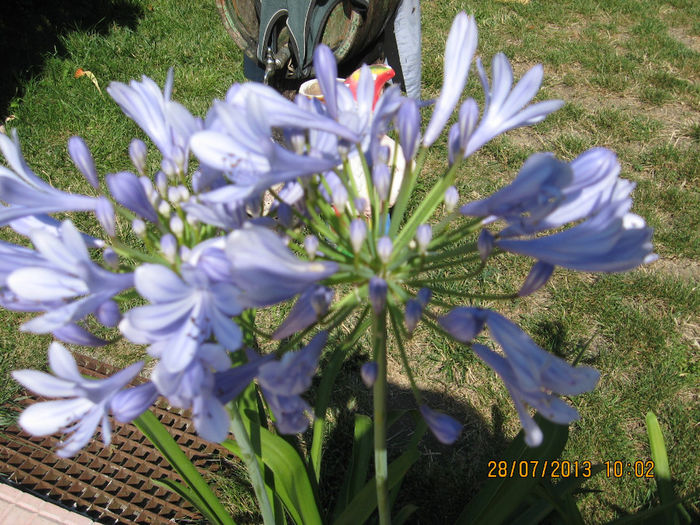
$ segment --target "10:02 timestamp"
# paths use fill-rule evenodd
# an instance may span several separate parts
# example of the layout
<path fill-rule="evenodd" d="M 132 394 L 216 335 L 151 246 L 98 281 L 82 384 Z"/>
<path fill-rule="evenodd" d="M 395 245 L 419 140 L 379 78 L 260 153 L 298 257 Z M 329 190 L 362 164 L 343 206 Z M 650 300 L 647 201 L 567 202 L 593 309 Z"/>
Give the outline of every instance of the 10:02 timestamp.
<path fill-rule="evenodd" d="M 619 478 L 627 476 L 638 478 L 653 478 L 655 465 L 653 460 L 639 460 L 632 462 L 628 462 L 620 460 L 616 460 L 612 461 L 607 461 L 603 462 L 605 468 L 606 474 L 608 478 Z"/>

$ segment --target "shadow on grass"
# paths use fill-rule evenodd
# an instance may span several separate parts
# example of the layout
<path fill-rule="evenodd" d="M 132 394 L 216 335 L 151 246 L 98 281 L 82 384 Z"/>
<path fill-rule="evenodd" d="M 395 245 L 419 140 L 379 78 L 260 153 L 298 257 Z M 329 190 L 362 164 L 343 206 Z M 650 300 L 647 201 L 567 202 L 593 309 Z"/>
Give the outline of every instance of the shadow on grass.
<path fill-rule="evenodd" d="M 5 118 L 11 111 L 10 104 L 11 98 L 23 96 L 23 86 L 36 74 L 40 71 L 47 55 L 64 55 L 66 51 L 62 40 L 62 36 L 72 31 L 82 31 L 106 34 L 113 25 L 135 28 L 143 12 L 140 6 L 132 0 L 5 0 L 2 4 L 2 16 L 0 16 L 0 49 L 4 56 L 0 60 L 0 117 Z"/>
<path fill-rule="evenodd" d="M 467 503 L 477 492 L 487 477 L 489 460 L 500 460 L 510 441 L 504 434 L 502 414 L 496 405 L 492 405 L 490 422 L 470 403 L 446 394 L 426 390 L 422 392 L 423 402 L 454 417 L 464 424 L 462 433 L 456 444 L 449 446 L 440 444 L 428 430 L 418 447 L 421 456 L 408 472 L 401 486 L 398 498 L 393 507 L 394 514 L 407 504 L 415 504 L 419 506 L 410 523 L 452 523 Z M 320 496 L 326 511 L 333 509 L 352 457 L 352 439 L 355 414 L 362 414 L 372 417 L 372 392 L 360 381 L 360 368 L 365 359 L 355 355 L 346 362 L 337 380 L 331 403 L 331 431 L 327 438 L 322 467 Z M 390 462 L 402 453 L 414 434 L 417 414 L 407 413 L 388 428 L 387 441 Z M 388 411 L 417 411 L 418 406 L 410 388 L 389 382 Z M 369 480 L 373 471 L 373 459 L 370 458 Z"/>

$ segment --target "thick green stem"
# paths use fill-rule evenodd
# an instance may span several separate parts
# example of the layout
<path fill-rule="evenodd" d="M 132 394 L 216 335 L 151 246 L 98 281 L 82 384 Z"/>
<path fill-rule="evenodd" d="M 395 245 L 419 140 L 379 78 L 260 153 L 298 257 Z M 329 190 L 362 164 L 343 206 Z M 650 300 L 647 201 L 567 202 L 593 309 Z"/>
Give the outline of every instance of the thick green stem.
<path fill-rule="evenodd" d="M 387 427 L 387 367 L 386 344 L 387 333 L 386 326 L 386 311 L 375 316 L 373 324 L 373 336 L 374 358 L 378 366 L 378 372 L 373 391 L 374 413 L 374 445 L 375 475 L 379 521 L 380 525 L 387 525 L 391 524 L 390 505 L 388 491 L 388 470 L 386 441 Z"/>
<path fill-rule="evenodd" d="M 260 466 L 249 438 L 247 430 L 240 415 L 237 403 L 232 401 L 230 413 L 232 417 L 231 428 L 241 452 L 241 456 L 245 463 L 253 486 L 262 516 L 264 525 L 275 525 L 275 520 L 273 511 L 270 503 L 261 471 Z"/>

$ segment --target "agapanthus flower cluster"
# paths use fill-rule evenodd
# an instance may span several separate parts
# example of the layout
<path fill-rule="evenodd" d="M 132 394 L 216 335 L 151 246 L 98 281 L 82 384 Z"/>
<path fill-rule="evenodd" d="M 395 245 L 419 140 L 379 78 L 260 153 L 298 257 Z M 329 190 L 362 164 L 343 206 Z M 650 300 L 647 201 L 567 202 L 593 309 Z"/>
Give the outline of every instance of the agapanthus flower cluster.
<path fill-rule="evenodd" d="M 372 322 L 375 330 L 391 331 L 416 397 L 416 406 L 439 441 L 453 444 L 462 424 L 424 403 L 403 346 L 421 323 L 468 346 L 501 377 L 513 400 L 530 445 L 538 445 L 543 437 L 528 409 L 533 408 L 552 421 L 567 424 L 579 418 L 576 410 L 561 398 L 591 391 L 599 374 L 588 366 L 574 366 L 542 349 L 513 322 L 483 305 L 483 301 L 530 295 L 545 285 L 557 266 L 580 271 L 622 272 L 653 260 L 650 228 L 630 210 L 633 184 L 619 177 L 620 166 L 613 151 L 592 148 L 568 163 L 544 152 L 530 156 L 511 184 L 482 200 L 462 204 L 455 186 L 461 164 L 491 139 L 509 130 L 538 123 L 564 103 L 558 99 L 532 103 L 542 82 L 543 68 L 536 65 L 515 84 L 509 60 L 501 53 L 492 58 L 490 79 L 480 58 L 475 64 L 485 95 L 483 109 L 471 96 L 460 102 L 478 45 L 475 19 L 461 12 L 455 20 L 446 43 L 443 86 L 422 132 L 420 104 L 391 85 L 378 97 L 371 70 L 363 65 L 352 89 L 339 81 L 332 51 L 321 44 L 314 53 L 314 68 L 325 100 L 298 97 L 293 102 L 261 84 L 234 85 L 202 120 L 171 99 L 172 69 L 162 92 L 152 79 L 111 84 L 107 92 L 143 130 L 163 159 L 153 170 L 152 151 L 138 138 L 127 148 L 134 170 L 98 176 L 89 148 L 80 137 L 69 140 L 68 152 L 99 197 L 59 192 L 36 176 L 24 162 L 17 139 L 0 135 L 0 146 L 9 166 L 0 168 L 0 221 L 28 238 L 27 246 L 0 243 L 0 303 L 10 309 L 42 313 L 23 325 L 23 329 L 80 345 L 108 344 L 89 329 L 97 321 L 143 349 L 156 362 L 148 382 L 125 389 L 140 367 L 135 365 L 101 382 L 81 377 L 68 350 L 55 342 L 48 353 L 55 376 L 33 371 L 15 371 L 15 379 L 40 395 L 66 399 L 34 405 L 23 414 L 19 423 L 32 434 L 49 434 L 61 429 L 70 434 L 60 453 L 71 456 L 85 445 L 101 422 L 104 441 L 109 441 L 109 411 L 120 421 L 131 421 L 163 395 L 172 405 L 192 410 L 196 431 L 211 441 L 225 440 L 229 426 L 228 404 L 255 380 L 281 433 L 300 433 L 308 427 L 312 410 L 302 395 L 309 389 L 328 335 L 348 323 Z M 506 252 L 533 258 L 532 268 L 515 294 L 481 295 L 444 286 L 446 270 L 452 282 L 478 277 L 492 259 Z M 458 119 L 448 130 L 446 168 L 420 203 L 407 211 L 429 147 L 437 140 L 455 111 Z M 49 215 L 69 211 L 90 211 L 105 230 L 102 240 L 81 234 L 70 219 L 60 223 Z M 255 326 L 248 312 L 294 300 L 286 320 L 273 328 Z M 375 356 L 361 371 L 368 387 L 386 380 L 386 354 L 375 344 Z M 116 234 L 115 221 L 127 221 L 140 241 L 129 245 Z M 475 341 L 486 328 L 497 349 Z M 134 292 L 143 302 L 124 312 Z"/>

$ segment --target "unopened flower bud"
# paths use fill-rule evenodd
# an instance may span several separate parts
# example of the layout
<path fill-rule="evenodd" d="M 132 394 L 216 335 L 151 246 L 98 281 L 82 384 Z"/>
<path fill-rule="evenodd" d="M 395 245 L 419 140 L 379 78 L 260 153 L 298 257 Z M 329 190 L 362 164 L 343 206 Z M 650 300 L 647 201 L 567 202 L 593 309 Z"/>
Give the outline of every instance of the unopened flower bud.
<path fill-rule="evenodd" d="M 196 216 L 190 213 L 189 212 L 186 216 L 186 220 L 189 225 L 193 227 L 197 227 L 199 225 L 200 221 Z"/>
<path fill-rule="evenodd" d="M 426 224 L 423 224 L 417 227 L 416 234 L 416 239 L 418 250 L 421 254 L 425 254 L 430 243 L 432 239 L 432 229 L 430 225 Z"/>
<path fill-rule="evenodd" d="M 142 219 L 136 218 L 132 221 L 132 228 L 134 232 L 137 236 L 141 236 L 145 233 L 146 229 L 146 225 L 144 221 Z"/>
<path fill-rule="evenodd" d="M 317 250 L 318 250 L 319 242 L 318 238 L 314 235 L 307 235 L 304 240 L 304 247 L 307 254 L 310 260 L 312 260 L 315 258 Z"/>
<path fill-rule="evenodd" d="M 169 262 L 174 263 L 177 252 L 177 241 L 172 234 L 166 234 L 161 238 L 160 242 L 160 246 L 161 252 Z"/>
<path fill-rule="evenodd" d="M 376 381 L 378 374 L 378 365 L 375 361 L 371 361 L 363 364 L 360 371 L 361 377 L 363 382 L 367 388 L 371 388 Z"/>
<path fill-rule="evenodd" d="M 422 315 L 423 307 L 420 302 L 416 299 L 410 299 L 406 304 L 405 311 L 405 315 L 404 320 L 406 328 L 409 334 L 412 334 L 416 327 Z"/>
<path fill-rule="evenodd" d="M 316 286 L 311 294 L 310 299 L 311 307 L 319 318 L 326 314 L 335 294 L 332 289 L 324 286 Z"/>
<path fill-rule="evenodd" d="M 441 443 L 449 445 L 454 443 L 458 438 L 462 430 L 462 426 L 457 420 L 446 414 L 439 412 L 433 410 L 426 405 L 421 405 L 420 411 L 425 421 L 433 434 Z"/>
<path fill-rule="evenodd" d="M 361 197 L 356 197 L 354 201 L 354 204 L 356 209 L 359 214 L 363 214 L 366 212 L 368 205 L 368 200 Z"/>
<path fill-rule="evenodd" d="M 377 240 L 377 253 L 381 261 L 385 264 L 387 264 L 391 258 L 392 253 L 393 249 L 393 244 L 391 238 L 387 236 L 384 236 Z"/>
<path fill-rule="evenodd" d="M 99 185 L 97 173 L 94 160 L 89 149 L 82 138 L 77 136 L 72 136 L 68 142 L 68 151 L 71 158 L 76 166 L 93 188 L 98 189 Z"/>
<path fill-rule="evenodd" d="M 186 158 L 184 150 L 181 147 L 177 146 L 172 150 L 172 159 L 176 167 L 178 172 L 182 172 L 184 169 Z"/>
<path fill-rule="evenodd" d="M 479 116 L 479 109 L 477 103 L 473 98 L 468 98 L 461 106 L 459 112 L 458 124 L 460 137 L 459 138 L 459 146 L 461 151 L 464 152 L 467 148 L 467 144 L 477 124 Z"/>
<path fill-rule="evenodd" d="M 419 141 L 420 129 L 420 113 L 416 101 L 412 99 L 404 99 L 396 117 L 399 134 L 400 143 L 406 160 L 410 161 L 415 155 Z"/>
<path fill-rule="evenodd" d="M 445 208 L 448 213 L 451 213 L 455 209 L 459 199 L 459 195 L 457 190 L 455 186 L 449 186 L 445 192 L 444 199 Z"/>
<path fill-rule="evenodd" d="M 171 216 L 169 223 L 170 229 L 175 235 L 179 237 L 183 233 L 184 229 L 184 223 L 178 215 L 175 214 Z"/>
<path fill-rule="evenodd" d="M 365 221 L 361 219 L 353 219 L 351 222 L 349 227 L 350 241 L 352 245 L 354 253 L 358 253 L 361 249 L 364 242 L 367 236 L 367 227 Z"/>
<path fill-rule="evenodd" d="M 374 187 L 380 200 L 387 200 L 389 193 L 391 181 L 391 173 L 389 167 L 385 164 L 378 164 L 374 167 L 372 176 Z"/>
<path fill-rule="evenodd" d="M 176 204 L 179 202 L 180 198 L 180 193 L 176 186 L 170 186 L 167 191 L 167 198 L 171 203 Z"/>
<path fill-rule="evenodd" d="M 168 189 L 168 182 L 167 177 L 165 173 L 160 171 L 155 174 L 155 184 L 158 191 L 162 197 L 166 197 Z"/>
<path fill-rule="evenodd" d="M 116 302 L 112 300 L 108 300 L 100 305 L 97 309 L 95 313 L 97 320 L 106 327 L 113 327 L 117 325 L 121 319 L 121 313 Z"/>
<path fill-rule="evenodd" d="M 168 158 L 164 158 L 161 162 L 161 168 L 168 178 L 171 179 L 175 178 L 178 172 L 176 164 L 172 160 Z"/>
<path fill-rule="evenodd" d="M 417 292 L 416 298 L 424 309 L 427 304 L 428 304 L 432 296 L 432 291 L 428 288 L 422 288 Z"/>
<path fill-rule="evenodd" d="M 147 154 L 147 148 L 145 143 L 139 139 L 133 139 L 129 146 L 129 155 L 132 163 L 139 173 L 141 175 L 145 175 L 145 171 Z"/>
<path fill-rule="evenodd" d="M 182 185 L 177 186 L 180 195 L 179 196 L 179 200 L 182 202 L 187 201 L 190 197 L 191 195 L 189 191 L 186 186 Z"/>
<path fill-rule="evenodd" d="M 116 252 L 112 248 L 108 247 L 104 249 L 102 256 L 104 261 L 106 265 L 112 269 L 116 270 L 119 265 L 119 258 Z"/>
<path fill-rule="evenodd" d="M 494 237 L 488 230 L 484 229 L 480 234 L 477 240 L 477 248 L 483 261 L 486 261 L 492 250 L 494 246 Z"/>
<path fill-rule="evenodd" d="M 333 204 L 338 212 L 342 212 L 347 204 L 348 200 L 348 194 L 347 190 L 344 185 L 340 182 L 332 186 L 332 200 Z"/>
<path fill-rule="evenodd" d="M 154 188 L 152 183 L 150 179 L 144 176 L 139 177 L 139 181 L 149 201 L 153 205 L 157 201 L 158 195 Z"/>
<path fill-rule="evenodd" d="M 159 205 L 158 206 L 158 212 L 162 215 L 166 216 L 170 214 L 171 208 L 171 207 L 167 201 L 161 201 Z"/>
<path fill-rule="evenodd" d="M 369 280 L 369 299 L 375 315 L 381 314 L 384 310 L 386 306 L 386 299 L 388 286 L 385 280 L 379 277 L 375 276 Z"/>

